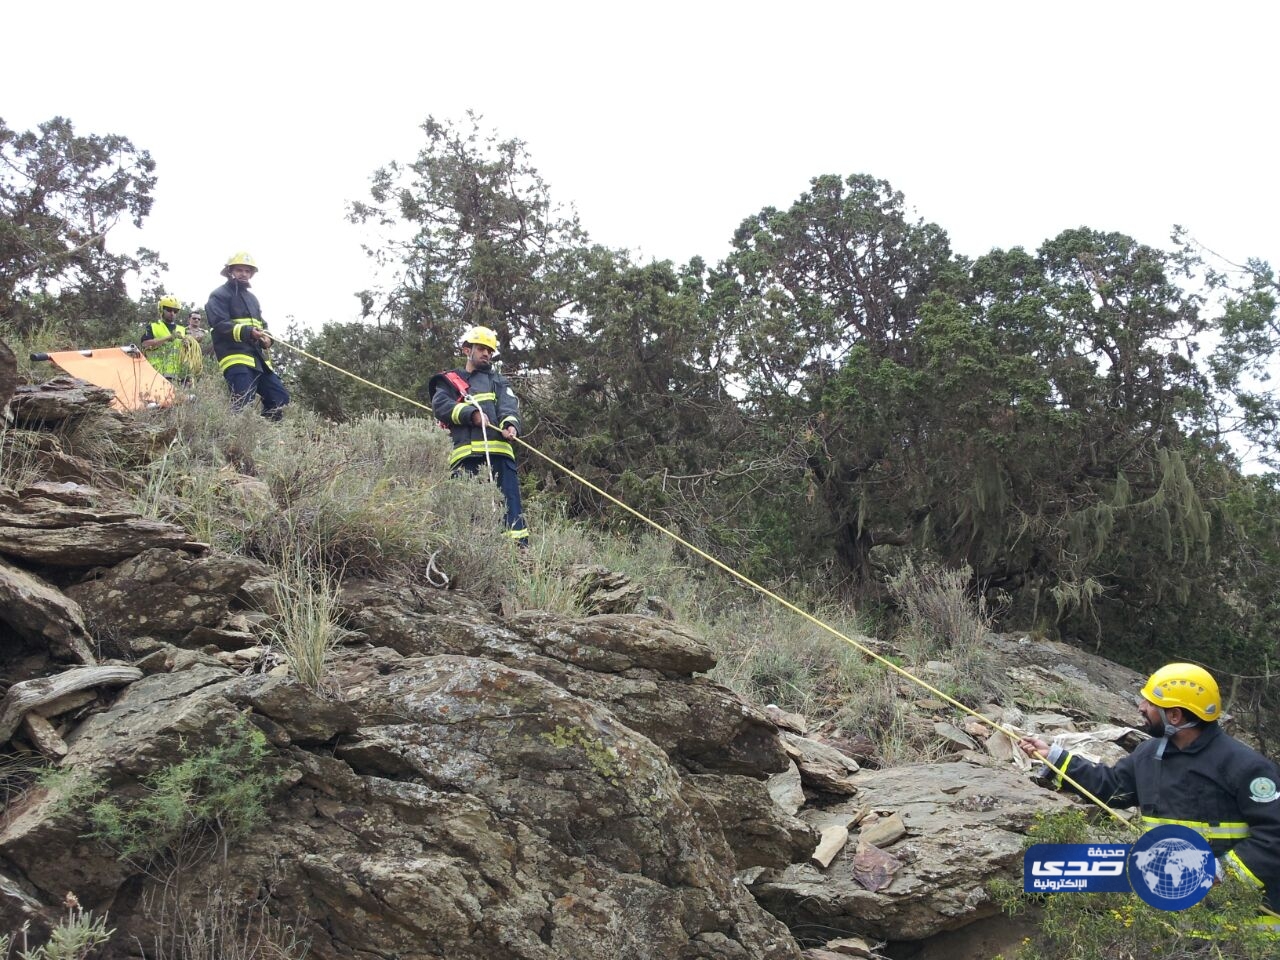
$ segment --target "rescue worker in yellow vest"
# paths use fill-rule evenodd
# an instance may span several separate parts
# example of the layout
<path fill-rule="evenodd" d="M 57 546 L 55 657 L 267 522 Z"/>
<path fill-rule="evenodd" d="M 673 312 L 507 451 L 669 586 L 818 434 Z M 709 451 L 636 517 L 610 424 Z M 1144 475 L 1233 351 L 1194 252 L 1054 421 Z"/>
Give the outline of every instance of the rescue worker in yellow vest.
<path fill-rule="evenodd" d="M 290 400 L 289 393 L 271 365 L 268 354 L 272 341 L 262 317 L 258 298 L 250 291 L 250 281 L 258 269 L 252 255 L 240 250 L 230 256 L 220 273 L 227 281 L 211 293 L 205 309 L 212 336 L 214 351 L 232 396 L 233 409 L 239 410 L 253 401 L 255 395 L 261 398 L 263 416 L 275 421 L 282 420 L 283 410 Z"/>
<path fill-rule="evenodd" d="M 522 548 L 527 547 L 529 535 L 523 511 L 513 443 L 520 427 L 518 401 L 507 380 L 492 369 L 492 360 L 498 349 L 497 333 L 488 327 L 474 326 L 463 335 L 462 350 L 466 358 L 465 367 L 433 375 L 427 384 L 434 414 L 450 433 L 454 448 L 449 461 L 456 477 L 464 472 L 475 477 L 483 465 L 503 493 L 506 505 L 506 534 Z"/>
<path fill-rule="evenodd" d="M 182 306 L 176 297 L 169 295 L 160 298 L 157 308 L 158 318 L 144 328 L 141 343 L 142 348 L 152 366 L 167 379 L 189 385 L 192 377 L 202 369 L 203 361 L 199 340 L 203 335 L 203 331 L 180 324 L 177 316 Z"/>
<path fill-rule="evenodd" d="M 1112 767 L 1097 764 L 1034 737 L 1023 738 L 1019 746 L 1030 757 L 1043 759 L 1057 775 L 1055 787 L 1071 789 L 1060 774 L 1064 773 L 1108 805 L 1123 808 L 1138 805 L 1146 830 L 1164 824 L 1181 824 L 1203 834 L 1218 859 L 1220 873 L 1226 868 L 1265 893 L 1267 907 L 1274 912 L 1259 918 L 1260 925 L 1280 932 L 1280 772 L 1274 762 L 1223 732 L 1218 722 L 1222 709 L 1219 687 L 1209 672 L 1196 664 L 1171 663 L 1151 674 L 1136 701 L 1147 732 L 1153 736 Z"/>

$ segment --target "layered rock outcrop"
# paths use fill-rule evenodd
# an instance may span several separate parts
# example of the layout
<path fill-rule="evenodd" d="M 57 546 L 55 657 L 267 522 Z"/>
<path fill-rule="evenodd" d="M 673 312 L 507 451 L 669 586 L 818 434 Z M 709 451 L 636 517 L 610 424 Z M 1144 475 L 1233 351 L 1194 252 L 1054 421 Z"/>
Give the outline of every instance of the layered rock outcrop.
<path fill-rule="evenodd" d="M 939 702 L 918 699 L 919 723 L 935 731 L 947 761 L 883 770 L 861 768 L 847 743 L 823 741 L 800 717 L 751 705 L 706 677 L 716 658 L 654 598 L 599 567 L 574 571 L 589 615 L 575 618 L 532 610 L 504 617 L 494 604 L 433 587 L 348 580 L 339 597 L 343 641 L 330 657 L 325 697 L 294 681 L 268 637 L 274 593 L 267 568 L 251 560 L 215 554 L 174 525 L 137 517 L 86 479 L 119 480 L 28 436 L 26 449 L 45 450 L 51 478 L 0 492 L 0 746 L 14 757 L 40 756 L 57 775 L 15 780 L 0 816 L 0 930 L 48 931 L 68 890 L 112 920 L 111 956 L 154 955 L 180 913 L 198 916 L 212 902 L 292 926 L 316 958 L 798 958 L 802 947 L 839 939 L 922 940 L 991 916 L 990 879 L 1019 880 L 1024 833 L 1035 813 L 1068 803 L 1028 783 L 1025 763 L 993 725 L 950 715 Z M 263 820 L 240 832 L 214 821 L 182 857 L 127 858 L 94 830 L 89 804 L 106 796 L 127 804 L 147 795 L 165 772 L 247 728 L 264 737 L 271 790 Z M 1124 691 L 1138 676 L 1066 648 L 993 637 L 1023 689 L 1044 693 L 987 712 L 1004 726 L 1085 738 L 1075 701 L 1119 725 L 1129 717 Z M 25 402 L 27 424 L 68 422 L 105 398 L 46 386 Z M 1114 726 L 1096 747 L 1104 757 L 1138 735 Z"/>

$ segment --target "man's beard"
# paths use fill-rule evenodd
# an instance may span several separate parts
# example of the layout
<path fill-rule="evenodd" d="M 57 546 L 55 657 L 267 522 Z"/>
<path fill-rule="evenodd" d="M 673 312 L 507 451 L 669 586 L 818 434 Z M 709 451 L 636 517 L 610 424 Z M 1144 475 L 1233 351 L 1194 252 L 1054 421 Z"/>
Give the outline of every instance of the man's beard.
<path fill-rule="evenodd" d="M 1145 731 L 1153 737 L 1161 737 L 1165 736 L 1165 723 L 1162 717 L 1155 720 L 1147 720 L 1144 727 Z"/>
<path fill-rule="evenodd" d="M 491 361 L 487 360 L 476 360 L 471 363 L 472 365 L 477 372 L 489 372 L 492 365 Z"/>

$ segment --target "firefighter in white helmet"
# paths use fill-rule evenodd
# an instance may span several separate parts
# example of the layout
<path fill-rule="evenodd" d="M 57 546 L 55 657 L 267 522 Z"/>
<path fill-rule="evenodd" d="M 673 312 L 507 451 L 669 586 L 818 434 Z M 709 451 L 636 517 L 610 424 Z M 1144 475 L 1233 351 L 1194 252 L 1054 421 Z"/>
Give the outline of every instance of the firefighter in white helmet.
<path fill-rule="evenodd" d="M 214 351 L 232 396 L 233 408 L 238 410 L 251 403 L 256 395 L 261 398 L 263 416 L 279 422 L 290 399 L 289 393 L 271 365 L 268 351 L 273 342 L 262 316 L 259 301 L 250 289 L 250 282 L 258 269 L 254 257 L 240 250 L 228 259 L 221 271 L 227 282 L 210 293 L 205 312 L 211 330 Z"/>

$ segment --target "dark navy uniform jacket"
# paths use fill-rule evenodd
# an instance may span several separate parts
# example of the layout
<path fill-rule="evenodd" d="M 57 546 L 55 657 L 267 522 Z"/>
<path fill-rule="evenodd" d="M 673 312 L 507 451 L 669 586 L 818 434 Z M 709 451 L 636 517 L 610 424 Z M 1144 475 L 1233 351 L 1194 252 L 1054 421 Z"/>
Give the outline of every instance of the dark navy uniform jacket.
<path fill-rule="evenodd" d="M 476 371 L 469 373 L 464 369 L 451 371 L 467 385 L 466 393 L 471 399 L 465 399 L 446 373 L 435 374 L 428 383 L 433 414 L 449 429 L 454 448 L 449 461 L 451 466 L 469 457 L 500 456 L 516 459 L 512 445 L 500 435 L 503 428 L 514 425 L 519 433 L 518 401 L 505 378 L 490 371 Z M 472 415 L 477 407 L 483 411 L 492 426 L 487 429 L 472 424 Z"/>
<path fill-rule="evenodd" d="M 1191 827 L 1203 835 L 1224 865 L 1254 884 L 1265 888 L 1270 909 L 1280 909 L 1280 797 L 1277 792 L 1280 773 L 1275 763 L 1222 731 L 1217 723 L 1209 723 L 1192 743 L 1180 750 L 1170 740 L 1161 759 L 1156 756 L 1161 740 L 1143 741 L 1134 752 L 1109 768 L 1066 753 L 1051 764 L 1109 805 L 1122 808 L 1139 806 L 1145 828 L 1172 823 Z"/>

